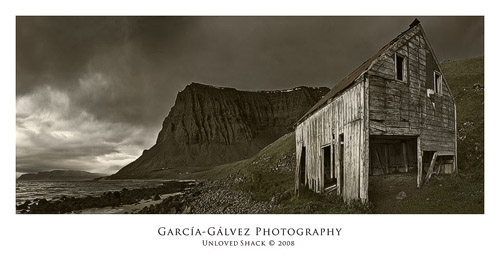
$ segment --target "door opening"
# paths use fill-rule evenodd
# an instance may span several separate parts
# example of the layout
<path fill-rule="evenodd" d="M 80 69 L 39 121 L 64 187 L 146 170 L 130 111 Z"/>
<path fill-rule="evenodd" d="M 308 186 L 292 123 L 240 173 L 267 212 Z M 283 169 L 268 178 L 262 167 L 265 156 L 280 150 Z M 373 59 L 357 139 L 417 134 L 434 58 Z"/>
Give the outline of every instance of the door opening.
<path fill-rule="evenodd" d="M 415 137 L 407 136 L 370 136 L 370 170 L 369 174 L 373 176 L 387 174 L 395 174 L 406 173 L 415 174 L 417 166 L 417 143 Z"/>
<path fill-rule="evenodd" d="M 301 185 L 305 185 L 305 166 L 306 154 L 306 150 L 305 146 L 302 146 L 302 149 L 300 161 L 300 174 L 299 172 L 300 178 L 300 183 Z"/>
<path fill-rule="evenodd" d="M 332 166 L 333 166 L 332 162 L 333 156 L 331 148 L 331 146 L 329 145 L 322 148 L 323 164 L 323 173 L 324 187 L 325 189 L 329 187 L 337 184 L 337 180 L 336 180 Z"/>

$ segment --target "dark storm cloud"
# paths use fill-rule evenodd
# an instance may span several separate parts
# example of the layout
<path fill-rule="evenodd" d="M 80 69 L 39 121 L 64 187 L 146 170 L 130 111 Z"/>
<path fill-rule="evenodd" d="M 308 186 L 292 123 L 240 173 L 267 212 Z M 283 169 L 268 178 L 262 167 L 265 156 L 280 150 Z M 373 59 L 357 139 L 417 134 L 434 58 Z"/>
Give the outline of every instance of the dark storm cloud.
<path fill-rule="evenodd" d="M 144 125 L 163 118 L 174 101 L 176 92 L 192 81 L 197 81 L 246 89 L 266 89 L 287 88 L 299 85 L 312 85 L 331 86 L 351 71 L 387 42 L 406 28 L 413 18 L 409 17 L 149 17 L 143 18 L 107 17 L 18 17 L 17 22 L 17 90 L 19 96 L 42 84 L 51 84 L 54 88 L 70 90 L 76 89 L 80 79 L 101 73 L 107 80 L 107 85 L 83 96 L 78 96 L 81 105 L 92 109 L 92 113 L 100 119 L 122 121 L 138 121 Z M 482 55 L 483 37 L 482 25 L 484 19 L 473 17 L 422 17 L 422 22 L 441 60 Z"/>
<path fill-rule="evenodd" d="M 192 81 L 251 90 L 291 88 L 300 85 L 331 87 L 402 31 L 408 28 L 414 17 L 18 17 L 16 21 L 17 139 L 17 149 L 40 145 L 44 142 L 53 143 L 55 148 L 47 147 L 39 153 L 40 162 L 66 162 L 85 155 L 61 155 L 56 153 L 57 149 L 69 146 L 68 139 L 85 149 L 93 143 L 101 154 L 90 159 L 109 160 L 106 169 L 132 159 L 144 148 L 151 146 L 164 118 L 175 101 L 176 94 Z M 456 59 L 483 55 L 484 35 L 482 17 L 419 17 L 439 60 Z M 29 159 L 30 169 L 36 169 L 37 158 L 23 150 L 18 155 L 18 162 Z M 102 142 L 109 144 L 110 148 L 98 147 Z M 94 132 L 106 133 L 105 137 L 95 136 Z M 141 135 L 133 140 L 128 135 Z M 60 156 L 60 161 L 50 160 Z"/>
<path fill-rule="evenodd" d="M 82 71 L 91 58 L 95 55 L 105 52 L 114 45 L 125 40 L 124 36 L 127 28 L 126 20 L 120 19 L 73 17 L 18 17 L 16 21 L 17 69 L 17 88 L 20 93 L 39 84 L 49 82 L 59 82 L 64 83 L 74 81 Z"/>

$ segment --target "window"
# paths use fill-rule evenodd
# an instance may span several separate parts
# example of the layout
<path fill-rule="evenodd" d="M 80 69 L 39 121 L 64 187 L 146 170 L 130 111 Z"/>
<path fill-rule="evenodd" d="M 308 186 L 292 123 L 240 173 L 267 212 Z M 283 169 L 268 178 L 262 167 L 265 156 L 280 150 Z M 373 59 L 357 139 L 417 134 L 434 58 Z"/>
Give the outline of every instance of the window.
<path fill-rule="evenodd" d="M 437 94 L 441 94 L 442 92 L 442 76 L 439 72 L 435 71 L 434 72 L 434 92 Z"/>
<path fill-rule="evenodd" d="M 396 80 L 402 81 L 406 81 L 406 58 L 397 54 L 395 56 L 395 66 Z"/>

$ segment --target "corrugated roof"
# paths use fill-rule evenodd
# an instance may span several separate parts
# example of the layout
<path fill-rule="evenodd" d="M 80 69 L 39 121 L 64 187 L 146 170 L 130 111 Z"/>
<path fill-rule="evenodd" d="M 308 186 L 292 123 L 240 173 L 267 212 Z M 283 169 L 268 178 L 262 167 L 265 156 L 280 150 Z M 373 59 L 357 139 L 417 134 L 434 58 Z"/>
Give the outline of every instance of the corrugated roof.
<path fill-rule="evenodd" d="M 378 51 L 378 52 L 356 69 L 350 74 L 334 86 L 330 92 L 329 92 L 322 98 L 309 110 L 299 119 L 295 125 L 299 124 L 310 116 L 314 112 L 317 110 L 331 98 L 335 97 L 338 94 L 349 87 L 359 76 L 369 68 L 373 61 L 381 55 L 394 43 L 403 35 L 415 26 L 421 23 L 416 19 L 410 24 L 410 28 L 401 33 Z"/>

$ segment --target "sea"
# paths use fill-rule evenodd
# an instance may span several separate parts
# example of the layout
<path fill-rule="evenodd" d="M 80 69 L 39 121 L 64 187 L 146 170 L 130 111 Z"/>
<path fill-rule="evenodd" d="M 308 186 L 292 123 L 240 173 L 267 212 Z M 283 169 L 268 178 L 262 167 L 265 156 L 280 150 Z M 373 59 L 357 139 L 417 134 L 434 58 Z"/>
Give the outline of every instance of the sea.
<path fill-rule="evenodd" d="M 61 198 L 62 196 L 73 197 L 99 196 L 104 193 L 110 191 L 121 191 L 123 188 L 132 189 L 154 187 L 161 185 L 163 181 L 161 180 L 109 180 L 105 181 L 16 181 L 16 205 L 19 205 L 23 203 L 27 200 L 33 200 L 37 198 L 51 200 Z"/>

